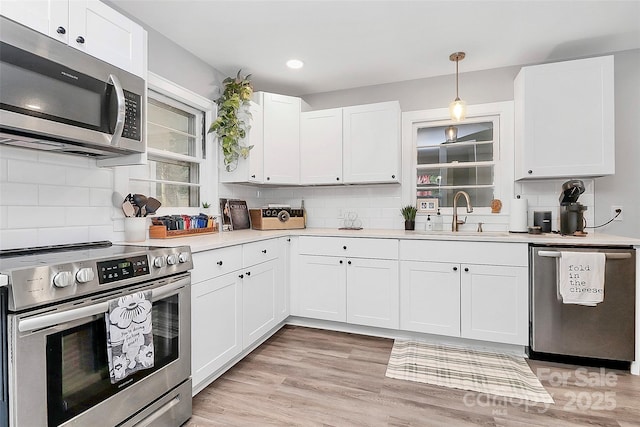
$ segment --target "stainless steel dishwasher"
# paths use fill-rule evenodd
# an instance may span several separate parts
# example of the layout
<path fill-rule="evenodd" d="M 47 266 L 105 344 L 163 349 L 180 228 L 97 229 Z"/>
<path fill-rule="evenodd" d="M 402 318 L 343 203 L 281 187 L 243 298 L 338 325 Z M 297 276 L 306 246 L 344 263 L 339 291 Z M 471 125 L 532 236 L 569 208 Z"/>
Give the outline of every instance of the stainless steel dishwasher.
<path fill-rule="evenodd" d="M 537 246 L 530 246 L 530 273 L 531 295 L 530 318 L 531 322 L 530 335 L 530 348 L 534 352 L 558 355 L 575 356 L 616 361 L 633 361 L 635 346 L 635 249 L 628 247 L 607 247 Z M 565 304 L 559 299 L 557 289 L 557 263 L 562 251 L 583 252 L 604 252 L 606 256 L 604 294 L 604 301 L 593 307 L 573 304 Z"/>

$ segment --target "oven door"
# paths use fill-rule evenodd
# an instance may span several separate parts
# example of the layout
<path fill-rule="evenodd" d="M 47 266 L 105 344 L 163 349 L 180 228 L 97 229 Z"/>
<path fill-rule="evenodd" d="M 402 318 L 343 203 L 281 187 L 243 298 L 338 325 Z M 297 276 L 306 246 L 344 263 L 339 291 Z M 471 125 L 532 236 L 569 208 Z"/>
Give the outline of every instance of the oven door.
<path fill-rule="evenodd" d="M 11 359 L 9 363 L 10 401 L 9 409 L 12 426 L 118 425 L 124 422 L 190 378 L 190 273 L 113 292 L 101 296 L 27 313 L 9 315 Z M 153 367 L 135 372 L 115 384 L 111 383 L 108 366 L 105 315 L 108 311 L 109 300 L 133 293 L 152 290 L 152 326 L 155 355 Z M 191 416 L 190 393 L 181 406 Z"/>

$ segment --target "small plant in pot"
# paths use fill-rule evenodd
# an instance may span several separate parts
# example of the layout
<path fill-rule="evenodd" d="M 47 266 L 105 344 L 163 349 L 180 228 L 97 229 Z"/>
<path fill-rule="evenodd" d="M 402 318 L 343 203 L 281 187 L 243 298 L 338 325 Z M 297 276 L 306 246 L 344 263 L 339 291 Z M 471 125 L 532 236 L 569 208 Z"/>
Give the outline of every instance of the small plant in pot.
<path fill-rule="evenodd" d="M 404 218 L 405 222 L 405 230 L 415 230 L 415 220 L 417 212 L 417 208 L 412 205 L 407 205 L 401 208 L 401 212 Z"/>
<path fill-rule="evenodd" d="M 249 110 L 253 90 L 249 74 L 242 78 L 240 70 L 235 78 L 229 77 L 223 81 L 224 90 L 221 96 L 215 101 L 218 106 L 218 114 L 216 120 L 212 123 L 208 132 L 214 132 L 221 147 L 226 171 L 233 171 L 237 166 L 239 158 L 247 158 L 252 147 L 244 145 L 242 141 L 246 136 L 250 126 L 251 114 Z"/>

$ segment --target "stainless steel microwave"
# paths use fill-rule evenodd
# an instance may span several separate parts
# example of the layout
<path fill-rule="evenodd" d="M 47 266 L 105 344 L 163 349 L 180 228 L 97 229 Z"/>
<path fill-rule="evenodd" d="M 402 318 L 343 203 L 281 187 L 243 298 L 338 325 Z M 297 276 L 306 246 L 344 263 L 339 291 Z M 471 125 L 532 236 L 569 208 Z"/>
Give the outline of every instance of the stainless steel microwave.
<path fill-rule="evenodd" d="M 146 150 L 145 129 L 145 114 L 146 104 L 144 79 L 14 22 L 4 17 L 0 17 L 0 144 L 89 156 L 101 159 L 134 153 L 141 153 Z"/>

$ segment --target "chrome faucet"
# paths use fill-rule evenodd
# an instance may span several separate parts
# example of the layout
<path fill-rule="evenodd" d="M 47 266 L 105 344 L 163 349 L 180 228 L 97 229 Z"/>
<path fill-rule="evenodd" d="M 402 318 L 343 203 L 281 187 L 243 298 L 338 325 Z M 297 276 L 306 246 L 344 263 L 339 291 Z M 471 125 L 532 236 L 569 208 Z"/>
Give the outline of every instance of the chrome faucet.
<path fill-rule="evenodd" d="M 468 193 L 464 191 L 458 191 L 455 195 L 453 201 L 453 212 L 452 229 L 453 233 L 458 231 L 458 226 L 466 222 L 463 220 L 458 220 L 457 206 L 457 202 L 460 195 L 462 195 L 465 197 L 467 205 L 466 209 L 468 214 L 473 212 L 473 208 L 471 204 L 470 198 Z"/>

